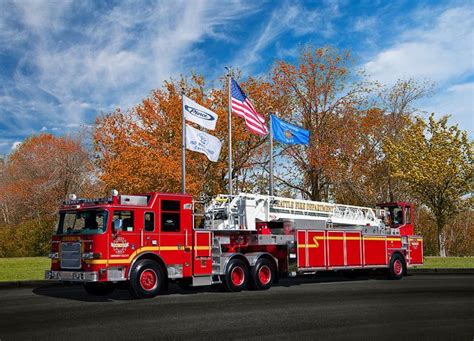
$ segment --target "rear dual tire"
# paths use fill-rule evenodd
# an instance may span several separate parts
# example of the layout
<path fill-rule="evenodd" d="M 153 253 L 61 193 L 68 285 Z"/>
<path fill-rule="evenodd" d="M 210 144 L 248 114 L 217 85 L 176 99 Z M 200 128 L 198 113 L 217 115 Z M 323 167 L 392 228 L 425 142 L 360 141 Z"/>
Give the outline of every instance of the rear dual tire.
<path fill-rule="evenodd" d="M 248 287 L 249 279 L 249 273 L 247 265 L 245 262 L 239 259 L 231 259 L 227 265 L 226 269 L 226 273 L 220 278 L 226 290 L 232 292 L 238 292 L 243 290 Z"/>
<path fill-rule="evenodd" d="M 255 266 L 251 269 L 251 288 L 255 290 L 266 290 L 270 288 L 273 284 L 275 280 L 276 275 L 276 271 L 273 262 L 266 258 L 262 258 L 256 262 Z"/>
<path fill-rule="evenodd" d="M 273 284 L 276 277 L 276 272 L 275 267 L 272 261 L 263 257 L 257 261 L 250 271 L 247 264 L 242 259 L 233 259 L 228 263 L 225 274 L 220 278 L 226 290 L 232 292 L 238 292 L 243 290 L 250 286 L 251 289 L 258 290 L 268 290 Z"/>

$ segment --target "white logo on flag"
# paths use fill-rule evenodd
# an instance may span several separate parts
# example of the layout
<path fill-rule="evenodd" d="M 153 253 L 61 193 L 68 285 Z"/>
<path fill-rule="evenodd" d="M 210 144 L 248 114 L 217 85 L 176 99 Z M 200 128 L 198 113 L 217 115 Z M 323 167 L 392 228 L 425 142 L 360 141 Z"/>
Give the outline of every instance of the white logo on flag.
<path fill-rule="evenodd" d="M 218 160 L 222 144 L 219 139 L 211 135 L 201 131 L 193 127 L 186 124 L 186 148 L 190 150 L 202 153 L 206 155 L 210 161 L 217 162 Z"/>
<path fill-rule="evenodd" d="M 218 116 L 212 111 L 202 106 L 183 95 L 184 113 L 186 120 L 196 123 L 202 127 L 210 130 L 214 130 L 215 128 Z"/>

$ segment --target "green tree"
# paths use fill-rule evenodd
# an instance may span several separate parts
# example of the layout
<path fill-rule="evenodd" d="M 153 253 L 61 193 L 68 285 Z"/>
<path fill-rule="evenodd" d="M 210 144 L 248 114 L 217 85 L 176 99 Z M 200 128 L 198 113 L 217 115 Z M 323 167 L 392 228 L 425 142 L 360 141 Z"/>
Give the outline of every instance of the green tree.
<path fill-rule="evenodd" d="M 468 140 L 466 132 L 461 130 L 456 126 L 448 126 L 448 116 L 441 117 L 437 122 L 432 114 L 427 123 L 418 117 L 415 121 L 403 134 L 403 139 L 399 139 L 398 144 L 387 140 L 386 149 L 389 163 L 394 177 L 402 180 L 407 184 L 413 195 L 429 208 L 435 220 L 439 256 L 446 256 L 446 242 L 445 227 L 459 212 L 464 210 L 468 207 L 472 207 L 472 197 L 468 198 L 467 195 L 473 191 L 472 180 L 474 174 L 473 159 L 473 143 Z"/>
<path fill-rule="evenodd" d="M 433 89 L 433 84 L 425 81 L 419 81 L 412 78 L 405 80 L 399 79 L 394 85 L 388 88 L 384 88 L 379 95 L 382 107 L 385 112 L 385 116 L 383 132 L 385 139 L 397 144 L 402 137 L 401 133 L 413 119 L 413 115 L 416 111 L 412 104 L 420 99 L 429 95 Z M 392 172 L 388 163 L 383 162 L 383 166 L 380 170 L 380 174 L 383 174 L 384 184 L 387 188 L 387 198 L 383 199 L 392 202 L 405 199 L 403 194 L 405 190 L 402 183 L 393 178 Z"/>

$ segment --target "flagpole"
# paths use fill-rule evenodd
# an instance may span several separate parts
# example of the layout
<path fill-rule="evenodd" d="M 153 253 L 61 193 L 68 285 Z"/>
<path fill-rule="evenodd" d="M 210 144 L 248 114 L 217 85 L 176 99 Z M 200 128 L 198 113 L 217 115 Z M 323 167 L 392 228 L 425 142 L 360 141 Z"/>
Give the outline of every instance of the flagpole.
<path fill-rule="evenodd" d="M 228 176 L 228 180 L 229 186 L 228 184 L 229 195 L 233 195 L 232 170 L 233 172 L 232 155 L 232 138 L 231 117 L 231 113 L 232 109 L 231 104 L 231 71 L 229 67 L 225 67 L 228 71 L 228 126 L 228 144 L 229 154 L 228 165 L 229 171 Z"/>
<path fill-rule="evenodd" d="M 186 132 L 185 117 L 184 96 L 184 88 L 182 88 L 182 140 L 182 194 L 185 194 L 186 182 L 185 172 L 186 172 L 185 166 L 185 162 L 186 156 L 185 157 L 186 141 Z"/>
<path fill-rule="evenodd" d="M 274 187 L 273 168 L 273 137 L 272 118 L 272 114 L 270 111 L 270 127 L 269 131 L 270 139 L 270 155 L 269 170 L 270 176 L 269 191 L 269 195 L 272 196 L 274 195 Z"/>

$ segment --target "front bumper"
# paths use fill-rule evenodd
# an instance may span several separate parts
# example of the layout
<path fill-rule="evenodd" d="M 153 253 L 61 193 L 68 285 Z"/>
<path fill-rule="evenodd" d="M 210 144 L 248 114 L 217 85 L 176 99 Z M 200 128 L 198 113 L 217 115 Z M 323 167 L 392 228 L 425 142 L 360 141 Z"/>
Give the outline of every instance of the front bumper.
<path fill-rule="evenodd" d="M 88 272 L 78 271 L 57 271 L 45 270 L 45 279 L 50 280 L 72 281 L 75 282 L 97 282 L 99 279 L 99 275 L 97 271 Z"/>

